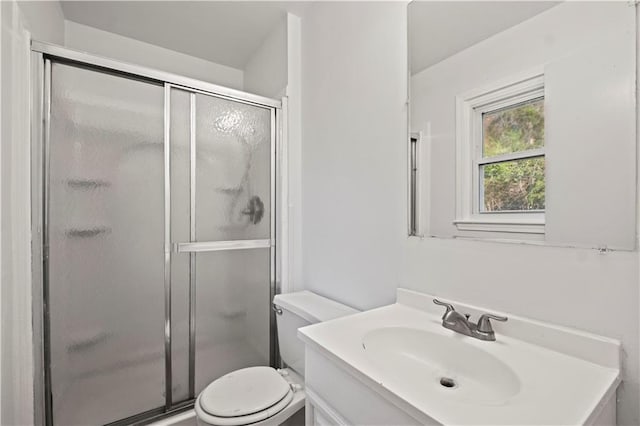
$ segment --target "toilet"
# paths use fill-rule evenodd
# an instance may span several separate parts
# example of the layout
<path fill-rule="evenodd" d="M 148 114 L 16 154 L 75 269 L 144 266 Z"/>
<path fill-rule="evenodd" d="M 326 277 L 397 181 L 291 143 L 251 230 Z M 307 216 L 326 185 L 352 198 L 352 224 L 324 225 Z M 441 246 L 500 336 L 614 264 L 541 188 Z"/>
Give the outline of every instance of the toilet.
<path fill-rule="evenodd" d="M 277 370 L 271 367 L 261 366 L 245 368 L 231 372 L 213 381 L 198 395 L 195 406 L 198 425 L 232 426 L 250 425 L 255 426 L 280 425 L 301 409 L 305 403 L 304 380 L 304 345 L 297 337 L 297 331 L 300 327 L 337 318 L 359 312 L 354 309 L 308 291 L 275 295 L 272 308 L 276 311 L 278 341 L 281 358 L 287 368 Z"/>

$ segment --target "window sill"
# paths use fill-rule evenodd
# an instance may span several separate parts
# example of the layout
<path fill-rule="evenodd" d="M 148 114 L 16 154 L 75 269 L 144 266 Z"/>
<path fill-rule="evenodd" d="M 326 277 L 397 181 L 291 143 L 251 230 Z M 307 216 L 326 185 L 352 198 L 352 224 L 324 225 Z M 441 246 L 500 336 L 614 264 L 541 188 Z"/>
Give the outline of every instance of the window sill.
<path fill-rule="evenodd" d="M 494 220 L 478 219 L 473 218 L 471 219 L 459 220 L 453 221 L 459 231 L 473 231 L 496 232 L 513 233 L 536 234 L 545 234 L 545 225 L 544 221 L 516 221 L 502 220 L 498 219 Z"/>

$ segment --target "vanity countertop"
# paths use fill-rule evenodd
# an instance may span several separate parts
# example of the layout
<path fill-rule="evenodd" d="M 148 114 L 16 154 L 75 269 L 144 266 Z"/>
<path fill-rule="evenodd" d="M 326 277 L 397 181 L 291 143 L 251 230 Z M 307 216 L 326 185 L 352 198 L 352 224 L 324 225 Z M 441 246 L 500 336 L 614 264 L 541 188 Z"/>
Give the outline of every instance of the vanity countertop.
<path fill-rule="evenodd" d="M 593 421 L 605 404 L 613 397 L 620 380 L 620 343 L 616 340 L 511 315 L 508 322 L 494 324 L 497 341 L 489 342 L 468 337 L 441 327 L 442 308 L 431 304 L 434 296 L 398 289 L 398 303 L 299 329 L 298 335 L 308 347 L 320 353 L 389 401 L 417 419 L 430 419 L 442 424 L 587 424 Z M 366 348 L 367 337 L 380 330 L 390 336 L 407 333 L 407 340 L 414 336 L 432 336 L 434 342 L 451 342 L 454 348 L 463 348 L 450 354 L 440 349 L 440 367 L 421 370 L 421 359 L 401 348 L 387 361 Z M 461 375 L 459 389 L 443 387 L 428 371 L 438 370 L 453 376 Z M 459 311 L 472 314 L 472 319 L 485 309 L 450 301 Z M 496 398 L 490 398 L 491 393 L 475 392 L 464 396 L 464 387 L 479 389 L 488 384 L 488 390 L 497 389 Z M 468 378 L 458 367 L 446 372 L 449 354 L 454 364 L 471 374 Z M 494 364 L 514 373 L 491 375 Z M 426 343 L 421 350 L 430 351 L 434 348 Z M 487 368 L 490 374 L 478 374 Z M 381 351 L 391 351 L 382 344 Z M 470 353 L 467 360 L 461 352 Z M 407 342 L 415 348 L 417 342 Z"/>

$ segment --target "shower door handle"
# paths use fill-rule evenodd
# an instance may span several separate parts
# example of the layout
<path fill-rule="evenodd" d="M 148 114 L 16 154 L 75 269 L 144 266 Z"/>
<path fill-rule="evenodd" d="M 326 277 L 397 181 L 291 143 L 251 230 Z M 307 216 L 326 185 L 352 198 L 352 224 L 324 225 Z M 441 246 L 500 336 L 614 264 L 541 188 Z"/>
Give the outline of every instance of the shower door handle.
<path fill-rule="evenodd" d="M 268 248 L 272 247 L 271 240 L 267 239 L 260 239 L 258 240 L 239 240 L 223 241 L 201 242 L 194 242 L 178 243 L 174 244 L 174 251 L 177 253 L 203 252 L 236 250 L 240 250 L 264 248 Z"/>

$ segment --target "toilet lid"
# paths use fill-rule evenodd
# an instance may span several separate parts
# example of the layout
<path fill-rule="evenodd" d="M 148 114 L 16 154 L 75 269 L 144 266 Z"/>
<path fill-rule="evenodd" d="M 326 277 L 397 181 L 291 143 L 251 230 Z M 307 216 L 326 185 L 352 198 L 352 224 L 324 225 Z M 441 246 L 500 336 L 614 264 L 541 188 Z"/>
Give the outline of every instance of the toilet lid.
<path fill-rule="evenodd" d="M 220 426 L 242 426 L 254 424 L 262 421 L 274 416 L 284 410 L 290 404 L 293 399 L 293 391 L 290 390 L 281 401 L 262 411 L 242 416 L 230 417 L 222 417 L 209 414 L 202 408 L 200 398 L 197 399 L 195 406 L 196 414 L 199 420 L 197 424 L 202 424 Z"/>
<path fill-rule="evenodd" d="M 204 389 L 200 397 L 200 405 L 205 412 L 216 417 L 233 417 L 244 416 L 265 410 L 281 401 L 290 391 L 290 387 L 286 380 L 274 369 L 270 367 L 252 367 L 234 371 L 214 381 Z"/>

